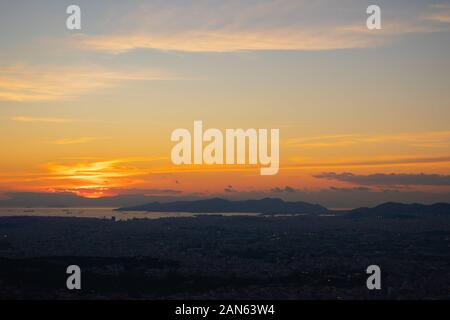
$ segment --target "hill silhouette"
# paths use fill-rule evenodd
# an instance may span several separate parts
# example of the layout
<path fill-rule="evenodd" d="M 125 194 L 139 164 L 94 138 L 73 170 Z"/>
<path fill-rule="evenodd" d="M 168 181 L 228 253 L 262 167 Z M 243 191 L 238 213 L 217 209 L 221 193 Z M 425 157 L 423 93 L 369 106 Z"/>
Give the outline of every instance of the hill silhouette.
<path fill-rule="evenodd" d="M 388 202 L 372 208 L 360 208 L 349 211 L 352 216 L 369 216 L 392 217 L 407 217 L 431 215 L 450 215 L 450 203 L 438 203 L 430 205 L 418 204 L 419 203 L 407 204 L 391 202 Z"/>
<path fill-rule="evenodd" d="M 203 213 L 225 213 L 229 212 L 252 213 L 275 214 L 296 214 L 300 213 L 315 214 L 328 212 L 328 209 L 318 204 L 312 204 L 300 201 L 296 202 L 286 202 L 278 198 L 266 198 L 259 200 L 232 201 L 220 198 L 212 198 L 212 199 L 189 201 L 182 201 L 163 203 L 157 202 L 153 202 L 141 205 L 128 207 L 123 207 L 116 210 L 121 211 L 138 211 L 161 212 L 180 212 Z"/>

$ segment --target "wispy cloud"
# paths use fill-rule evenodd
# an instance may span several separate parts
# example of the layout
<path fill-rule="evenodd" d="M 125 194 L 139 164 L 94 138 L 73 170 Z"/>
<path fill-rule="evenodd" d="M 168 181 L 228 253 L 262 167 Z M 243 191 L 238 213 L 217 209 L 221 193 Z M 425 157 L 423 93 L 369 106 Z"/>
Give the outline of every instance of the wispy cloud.
<path fill-rule="evenodd" d="M 450 4 L 448 3 L 439 3 L 441 4 L 436 4 L 430 5 L 431 11 L 430 13 L 425 16 L 425 19 L 428 20 L 441 23 L 450 23 Z"/>
<path fill-rule="evenodd" d="M 104 51 L 117 54 L 126 52 L 136 49 L 156 49 L 166 51 L 205 52 L 224 52 L 270 50 L 291 50 L 312 51 L 369 47 L 379 43 L 381 39 L 363 37 L 358 33 L 347 32 L 336 30 L 332 32 L 321 30 L 292 30 L 288 28 L 275 30 L 234 31 L 226 30 L 198 30 L 175 33 L 170 35 L 146 34 L 99 36 L 82 36 L 76 44 L 85 49 Z"/>
<path fill-rule="evenodd" d="M 318 1 L 313 4 L 308 1 L 287 0 L 237 1 L 230 0 L 222 2 L 190 1 L 183 3 L 158 2 L 144 5 L 118 19 L 107 34 L 99 35 L 79 35 L 75 42 L 72 36 L 69 44 L 85 49 L 103 51 L 116 54 L 138 49 L 156 49 L 166 51 L 205 52 L 224 52 L 266 50 L 299 50 L 303 51 L 328 50 L 373 47 L 384 43 L 394 36 L 412 33 L 423 33 L 439 31 L 439 28 L 431 23 L 414 16 L 391 19 L 383 16 L 383 30 L 369 31 L 365 25 L 364 6 L 355 2 L 337 10 L 333 1 Z M 121 29 L 116 26 L 124 25 Z"/>
<path fill-rule="evenodd" d="M 97 187 L 89 187 L 83 188 L 65 188 L 52 190 L 55 192 L 62 193 L 68 192 L 76 194 L 80 196 L 91 198 L 107 197 L 116 196 L 130 195 L 137 196 L 172 196 L 179 195 L 182 193 L 180 190 L 170 189 L 142 189 L 132 188 L 128 189 L 124 188 Z"/>
<path fill-rule="evenodd" d="M 339 192 L 364 192 L 371 191 L 371 189 L 366 187 L 356 187 L 348 188 L 336 187 L 332 186 L 328 188 L 330 189 L 328 190 Z M 323 190 L 326 191 L 327 191 L 327 189 Z"/>
<path fill-rule="evenodd" d="M 100 89 L 114 86 L 121 82 L 128 81 L 165 80 L 171 79 L 174 77 L 159 71 L 120 70 L 114 71 L 99 67 L 93 66 L 89 67 L 61 66 L 13 65 L 15 66 L 0 67 L 0 100 L 24 102 L 29 102 L 59 100 L 71 98 Z"/>
<path fill-rule="evenodd" d="M 19 122 L 32 123 L 65 123 L 74 122 L 78 120 L 63 118 L 52 118 L 40 117 L 20 116 L 16 116 L 11 118 L 11 120 Z"/>
<path fill-rule="evenodd" d="M 381 143 L 402 143 L 414 146 L 429 147 L 440 147 L 450 146 L 450 131 L 433 131 L 431 132 L 403 133 L 379 135 L 347 134 L 326 135 L 310 137 L 294 138 L 287 140 L 287 145 L 292 147 L 313 148 L 336 147 L 350 146 L 358 144 Z"/>
<path fill-rule="evenodd" d="M 427 19 L 432 20 L 438 22 L 446 23 L 450 23 L 450 13 L 434 13 L 436 14 L 429 15 L 427 18 Z"/>
<path fill-rule="evenodd" d="M 21 185 L 30 183 L 42 190 L 43 187 L 62 188 L 124 188 L 132 185 L 137 182 L 140 182 L 139 177 L 150 175 L 149 164 L 166 161 L 168 157 L 133 157 L 102 160 L 80 157 L 82 158 L 65 159 L 60 162 L 43 163 L 39 167 L 39 171 L 29 172 L 0 172 L 0 184 Z"/>
<path fill-rule="evenodd" d="M 390 174 L 378 173 L 367 175 L 359 175 L 346 172 L 342 173 L 326 172 L 314 176 L 315 178 L 340 181 L 364 185 L 390 186 L 409 185 L 418 185 L 441 186 L 450 186 L 450 175 L 434 174 L 426 174 L 422 173 L 418 174 L 408 174 L 392 173 Z"/>
<path fill-rule="evenodd" d="M 94 141 L 106 139 L 105 137 L 78 137 L 80 138 L 66 139 L 59 139 L 52 142 L 52 144 L 60 145 L 64 145 L 79 144 L 86 143 Z"/>
<path fill-rule="evenodd" d="M 103 184 L 108 178 L 127 177 L 142 175 L 146 175 L 150 173 L 148 169 L 144 169 L 132 165 L 133 163 L 158 161 L 167 159 L 164 157 L 160 157 L 150 158 L 145 157 L 141 158 L 128 158 L 108 160 L 65 164 L 53 163 L 46 164 L 44 167 L 49 171 L 54 178 L 63 179 L 79 179 L 94 182 L 100 182 Z"/>
<path fill-rule="evenodd" d="M 346 167 L 350 168 L 363 167 L 382 167 L 399 166 L 422 165 L 426 165 L 444 163 L 450 163 L 450 156 L 442 156 L 440 157 L 394 157 L 378 159 L 360 160 L 350 161 L 320 162 L 301 163 L 301 164 L 285 166 L 282 168 L 285 170 L 296 170 L 300 169 L 323 168 L 333 168 Z"/>
<path fill-rule="evenodd" d="M 137 157 L 135 158 L 122 158 L 100 161 L 92 161 L 61 163 L 48 163 L 43 165 L 44 172 L 39 176 L 30 178 L 39 179 L 44 182 L 43 186 L 56 191 L 64 190 L 88 196 L 100 196 L 110 194 L 118 194 L 121 192 L 111 192 L 107 190 L 118 189 L 124 189 L 131 188 L 137 184 L 148 181 L 150 173 L 147 167 L 150 163 L 167 159 L 160 157 Z"/>

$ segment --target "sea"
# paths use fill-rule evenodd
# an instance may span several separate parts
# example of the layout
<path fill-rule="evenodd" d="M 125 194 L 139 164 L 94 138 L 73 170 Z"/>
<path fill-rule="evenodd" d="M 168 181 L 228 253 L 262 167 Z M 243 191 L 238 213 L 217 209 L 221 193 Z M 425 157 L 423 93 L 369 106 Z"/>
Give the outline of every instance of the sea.
<path fill-rule="evenodd" d="M 0 217 L 15 216 L 29 216 L 52 217 L 79 217 L 86 218 L 109 219 L 121 220 L 140 219 L 152 219 L 171 218 L 194 217 L 209 215 L 214 216 L 256 216 L 260 214 L 256 213 L 204 213 L 172 212 L 157 212 L 135 211 L 115 211 L 114 208 L 100 208 L 95 208 L 0 208 Z"/>

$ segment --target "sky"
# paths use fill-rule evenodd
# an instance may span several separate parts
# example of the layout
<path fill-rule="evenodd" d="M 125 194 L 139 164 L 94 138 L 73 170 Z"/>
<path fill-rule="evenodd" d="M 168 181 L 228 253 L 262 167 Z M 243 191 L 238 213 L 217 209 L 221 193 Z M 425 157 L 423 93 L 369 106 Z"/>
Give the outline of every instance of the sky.
<path fill-rule="evenodd" d="M 341 0 L 154 1 L 14 1 L 0 0 L 0 198 L 15 192 L 69 192 L 86 197 L 99 197 L 137 193 L 163 197 L 168 195 L 205 197 L 252 198 L 274 196 L 292 200 L 310 200 L 330 206 L 346 207 L 390 201 L 450 202 L 450 1 L 376 0 L 381 9 L 382 30 L 368 30 L 366 9 L 373 1 Z M 280 130 L 280 169 L 277 175 L 261 176 L 256 166 L 175 166 L 170 160 L 172 131 L 178 128 L 192 129 L 194 120 L 202 120 L 205 128 L 276 128 Z M 66 8 L 73 3 L 81 7 L 81 30 L 68 30 Z"/>

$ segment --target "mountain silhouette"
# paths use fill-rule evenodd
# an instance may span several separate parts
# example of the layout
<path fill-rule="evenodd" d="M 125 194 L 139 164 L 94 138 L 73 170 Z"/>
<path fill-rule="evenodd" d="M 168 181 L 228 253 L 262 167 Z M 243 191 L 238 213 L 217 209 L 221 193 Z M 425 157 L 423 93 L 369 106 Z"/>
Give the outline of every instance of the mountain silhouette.
<path fill-rule="evenodd" d="M 266 198 L 259 200 L 254 200 L 232 201 L 220 198 L 212 198 L 212 199 L 189 201 L 182 201 L 163 203 L 157 202 L 153 202 L 137 206 L 119 208 L 118 211 L 137 211 L 160 212 L 179 212 L 202 213 L 225 213 L 229 212 L 250 213 L 277 214 L 294 214 L 298 213 L 315 214 L 328 212 L 328 209 L 317 204 L 312 204 L 304 202 L 286 202 L 278 198 Z"/>
<path fill-rule="evenodd" d="M 430 205 L 418 204 L 419 203 L 408 204 L 389 202 L 377 206 L 372 208 L 360 208 L 349 211 L 352 216 L 369 216 L 392 217 L 400 217 L 428 215 L 450 215 L 450 203 L 438 203 Z"/>

